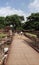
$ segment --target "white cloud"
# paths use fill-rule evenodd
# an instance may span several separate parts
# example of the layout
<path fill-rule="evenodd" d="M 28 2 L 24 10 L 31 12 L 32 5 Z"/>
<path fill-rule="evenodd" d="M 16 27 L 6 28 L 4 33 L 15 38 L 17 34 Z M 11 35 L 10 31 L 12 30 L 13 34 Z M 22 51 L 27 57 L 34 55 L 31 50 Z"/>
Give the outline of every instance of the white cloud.
<path fill-rule="evenodd" d="M 18 10 L 14 8 L 8 7 L 9 6 L 0 8 L 0 16 L 4 16 L 16 14 L 21 16 L 25 16 L 24 17 L 26 21 L 26 14 L 24 13 L 25 12 L 19 9 Z"/>
<path fill-rule="evenodd" d="M 29 8 L 30 12 L 39 12 L 39 0 L 35 0 L 29 4 Z"/>

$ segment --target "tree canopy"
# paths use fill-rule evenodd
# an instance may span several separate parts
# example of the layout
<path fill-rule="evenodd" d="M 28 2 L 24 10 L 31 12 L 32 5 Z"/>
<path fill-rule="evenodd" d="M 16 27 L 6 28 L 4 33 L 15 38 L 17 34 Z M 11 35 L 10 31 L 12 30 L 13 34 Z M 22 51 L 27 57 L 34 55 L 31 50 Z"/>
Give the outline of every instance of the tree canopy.
<path fill-rule="evenodd" d="M 27 30 L 39 30 L 39 13 L 32 13 L 31 15 L 27 17 L 27 20 L 24 25 L 23 28 Z"/>
<path fill-rule="evenodd" d="M 7 26 L 13 25 L 13 28 L 16 30 L 22 30 L 20 29 L 29 30 L 39 30 L 39 13 L 32 13 L 31 15 L 27 17 L 27 21 L 23 23 L 21 22 L 24 20 L 24 16 L 12 15 L 4 17 L 0 17 L 0 28 L 3 28 Z"/>
<path fill-rule="evenodd" d="M 4 17 L 0 17 L 0 28 L 4 28 L 4 20 L 5 18 Z"/>
<path fill-rule="evenodd" d="M 0 28 L 2 28 L 6 26 L 8 26 L 12 24 L 15 30 L 16 29 L 20 29 L 21 27 L 21 23 L 24 19 L 24 16 L 12 15 L 4 17 L 0 17 Z"/>

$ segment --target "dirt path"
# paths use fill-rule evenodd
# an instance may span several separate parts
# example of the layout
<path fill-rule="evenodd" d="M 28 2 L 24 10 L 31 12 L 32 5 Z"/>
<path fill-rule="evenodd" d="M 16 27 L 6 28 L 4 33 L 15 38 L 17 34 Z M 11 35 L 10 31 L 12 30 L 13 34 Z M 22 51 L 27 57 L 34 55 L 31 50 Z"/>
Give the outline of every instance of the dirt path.
<path fill-rule="evenodd" d="M 5 65 L 39 65 L 39 53 L 38 53 L 26 43 L 29 43 L 24 41 L 25 40 L 30 41 L 28 38 L 22 35 L 22 37 L 20 34 L 20 36 L 17 34 L 15 34 L 13 42 L 12 42 L 10 50 L 9 55 L 7 62 L 7 64 Z"/>

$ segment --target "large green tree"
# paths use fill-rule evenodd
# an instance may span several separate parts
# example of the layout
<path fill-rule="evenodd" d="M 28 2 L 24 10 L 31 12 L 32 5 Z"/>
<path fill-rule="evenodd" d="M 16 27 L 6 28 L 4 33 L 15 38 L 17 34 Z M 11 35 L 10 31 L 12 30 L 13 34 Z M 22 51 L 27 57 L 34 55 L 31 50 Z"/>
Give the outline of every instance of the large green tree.
<path fill-rule="evenodd" d="M 23 16 L 13 15 L 9 15 L 11 16 L 1 17 L 0 18 L 0 28 L 3 28 L 7 26 L 13 25 L 13 27 L 16 31 L 16 29 L 21 29 L 22 28 L 21 23 L 24 19 L 24 17 Z"/>
<path fill-rule="evenodd" d="M 27 16 L 27 21 L 25 22 L 24 29 L 33 30 L 31 29 L 35 30 L 39 30 L 39 13 L 32 13 L 28 18 Z"/>
<path fill-rule="evenodd" d="M 24 19 L 24 18 L 25 17 L 16 15 L 12 15 L 10 16 L 6 16 L 5 21 L 6 21 L 5 24 L 7 25 L 11 25 L 12 24 L 15 30 L 18 29 L 22 28 L 21 27 L 21 21 L 25 20 Z"/>

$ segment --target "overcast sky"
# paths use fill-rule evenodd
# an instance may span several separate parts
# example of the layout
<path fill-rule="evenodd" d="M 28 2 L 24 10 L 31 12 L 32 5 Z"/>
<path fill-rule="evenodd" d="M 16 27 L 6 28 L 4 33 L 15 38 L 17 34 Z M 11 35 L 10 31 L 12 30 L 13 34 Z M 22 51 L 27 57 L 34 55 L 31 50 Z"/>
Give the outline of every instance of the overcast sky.
<path fill-rule="evenodd" d="M 39 0 L 0 0 L 0 16 L 12 15 L 13 14 L 24 15 L 25 17 L 31 14 L 31 13 L 38 12 L 39 12 Z"/>

